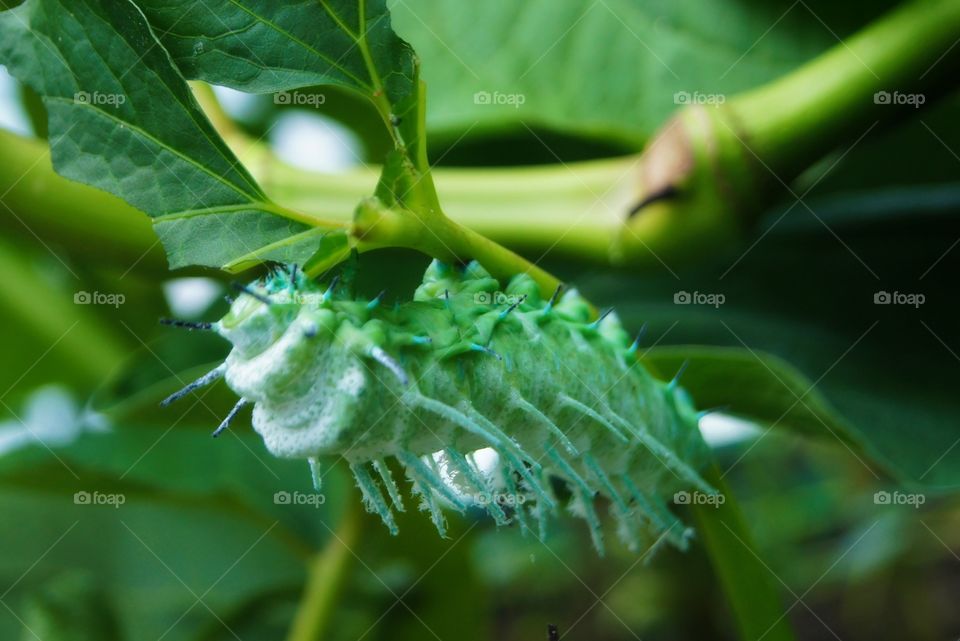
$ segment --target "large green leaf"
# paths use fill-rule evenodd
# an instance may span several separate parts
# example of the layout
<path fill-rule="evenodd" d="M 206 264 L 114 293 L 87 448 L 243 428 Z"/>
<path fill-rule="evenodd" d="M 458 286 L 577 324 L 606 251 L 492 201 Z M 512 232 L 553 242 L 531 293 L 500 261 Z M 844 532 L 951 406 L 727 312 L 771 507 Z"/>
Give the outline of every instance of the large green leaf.
<path fill-rule="evenodd" d="M 466 3 L 455 0 L 405 0 L 391 5 L 398 32 L 413 44 L 423 63 L 423 74 L 430 87 L 430 127 L 457 137 L 466 130 L 544 127 L 568 134 L 606 138 L 639 146 L 677 106 L 674 96 L 677 92 L 731 94 L 775 78 L 830 47 L 893 4 L 892 0 L 875 3 L 836 3 L 825 0 L 758 2 L 750 0 L 606 0 L 600 3 L 577 0 L 494 0 Z"/>
<path fill-rule="evenodd" d="M 894 216 L 868 211 L 870 198 L 849 198 L 797 206 L 783 218 L 775 214 L 746 244 L 726 256 L 694 267 L 675 264 L 638 276 L 608 274 L 579 281 L 598 304 L 614 303 L 629 326 L 638 327 L 646 321 L 658 346 L 711 345 L 739 351 L 671 347 L 662 369 L 670 377 L 685 358 L 691 361 L 683 380 L 705 407 L 726 406 L 765 423 L 817 433 L 855 453 L 868 477 L 887 469 L 902 481 L 935 489 L 960 488 L 960 433 L 956 430 L 959 407 L 954 382 L 960 369 L 960 337 L 955 326 L 958 308 L 955 279 L 960 253 L 953 245 L 960 232 L 953 192 L 941 189 L 898 205 Z M 724 295 L 722 305 L 675 304 L 674 295 L 681 292 Z M 899 293 L 903 304 L 876 304 L 876 295 Z M 908 294 L 923 294 L 923 304 L 906 305 Z M 890 209 L 893 202 L 880 200 L 876 205 Z M 779 358 L 791 364 L 786 370 Z"/>
<path fill-rule="evenodd" d="M 257 93 L 275 92 L 312 85 L 336 84 L 358 91 L 376 102 L 383 95 L 393 105 L 408 99 L 415 89 L 416 74 L 413 50 L 393 32 L 384 0 L 320 0 L 308 3 L 294 0 L 218 0 L 200 3 L 190 0 L 139 0 L 137 4 L 141 7 L 176 64 L 187 77 Z"/>
<path fill-rule="evenodd" d="M 269 259 L 301 261 L 310 255 L 322 231 L 311 227 L 309 218 L 272 204 L 212 128 L 195 101 L 185 81 L 155 37 L 141 12 L 132 2 L 31 0 L 17 8 L 0 14 L 0 58 L 15 76 L 41 94 L 49 114 L 51 151 L 55 168 L 64 176 L 112 192 L 153 217 L 173 267 L 194 264 L 220 266 Z"/>

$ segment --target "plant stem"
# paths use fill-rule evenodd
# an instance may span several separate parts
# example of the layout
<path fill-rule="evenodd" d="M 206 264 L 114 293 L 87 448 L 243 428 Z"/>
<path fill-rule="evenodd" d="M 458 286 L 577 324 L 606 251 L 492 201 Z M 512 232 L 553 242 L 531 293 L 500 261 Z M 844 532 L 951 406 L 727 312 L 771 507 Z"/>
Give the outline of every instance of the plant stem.
<path fill-rule="evenodd" d="M 876 104 L 876 92 L 903 93 L 935 88 L 937 80 L 956 84 L 949 71 L 957 59 L 956 51 L 950 51 L 960 37 L 960 3 L 955 0 L 916 1 L 904 3 L 860 32 L 799 69 L 773 82 L 735 97 L 728 105 L 731 120 L 743 124 L 751 150 L 787 179 L 796 175 L 841 141 L 862 134 L 869 126 L 893 112 L 898 115 L 915 112 L 915 107 L 897 108 L 891 104 Z"/>
<path fill-rule="evenodd" d="M 337 531 L 331 538 L 323 550 L 315 555 L 309 562 L 307 582 L 286 641 L 316 641 L 322 638 L 330 622 L 331 615 L 340 592 L 348 563 L 352 556 L 351 547 L 356 544 L 359 534 L 359 500 L 352 496 L 347 511 Z"/>
<path fill-rule="evenodd" d="M 757 554 L 748 529 L 734 497 L 720 475 L 714 464 L 704 478 L 716 488 L 726 500 L 720 505 L 695 505 L 692 509 L 700 534 L 711 562 L 728 599 L 742 639 L 746 641 L 754 641 L 761 638 L 765 641 L 791 641 L 795 639 L 772 572 Z"/>
<path fill-rule="evenodd" d="M 734 96 L 719 106 L 687 106 L 668 121 L 644 152 L 635 199 L 642 205 L 627 223 L 616 254 L 623 261 L 639 261 L 647 254 L 675 257 L 700 254 L 735 241 L 744 227 L 753 223 L 766 208 L 787 192 L 786 187 L 800 172 L 843 143 L 856 140 L 881 122 L 891 123 L 916 110 L 875 103 L 875 92 L 937 92 L 952 88 L 960 56 L 960 48 L 954 46 L 960 35 L 960 4 L 955 0 L 910 1 L 795 71 L 762 87 Z M 668 197 L 647 201 L 658 193 Z"/>
<path fill-rule="evenodd" d="M 854 140 L 878 121 L 891 122 L 914 110 L 874 104 L 875 91 L 939 91 L 952 86 L 960 57 L 960 3 L 950 0 L 907 3 L 788 76 L 731 98 L 719 107 L 686 107 L 671 118 L 641 156 L 546 167 L 487 169 L 429 169 L 449 218 L 496 242 L 529 252 L 552 252 L 600 262 L 645 263 L 694 257 L 736 243 L 744 227 L 752 223 L 802 170 L 844 141 Z M 126 265 L 147 254 L 138 265 L 163 268 L 163 258 L 145 216 L 113 197 L 54 175 L 43 144 L 0 131 L 4 160 L 0 165 L 0 190 L 4 202 L 24 223 L 41 235 L 103 259 L 103 254 L 119 254 Z M 298 170 L 278 160 L 264 144 L 255 144 L 227 125 L 210 96 L 198 90 L 198 97 L 244 164 L 285 213 L 305 211 L 310 219 L 347 224 L 358 202 L 375 190 L 379 168 L 368 167 L 334 175 Z M 465 231 L 451 248 L 477 250 L 476 244 Z M 668 196 L 647 204 L 628 217 L 633 205 L 655 194 L 671 192 Z M 422 140 L 413 151 L 418 165 L 425 165 Z M 12 229 L 24 231 L 21 222 L 5 217 Z M 421 116 L 425 104 L 421 94 L 417 107 Z M 369 245 L 387 246 L 387 238 Z"/>

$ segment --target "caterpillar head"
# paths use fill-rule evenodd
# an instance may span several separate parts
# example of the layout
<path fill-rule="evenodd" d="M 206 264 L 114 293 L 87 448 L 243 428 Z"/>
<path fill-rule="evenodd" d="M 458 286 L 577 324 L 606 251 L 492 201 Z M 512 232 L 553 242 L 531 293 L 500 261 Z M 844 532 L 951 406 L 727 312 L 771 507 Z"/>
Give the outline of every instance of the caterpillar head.
<path fill-rule="evenodd" d="M 254 403 L 254 425 L 274 455 L 286 457 L 312 456 L 325 450 L 340 448 L 358 428 L 357 411 L 367 383 L 365 359 L 376 353 L 383 336 L 377 322 L 369 320 L 369 304 L 334 298 L 334 286 L 325 291 L 311 281 L 296 275 L 279 274 L 246 287 L 215 327 L 234 346 L 226 361 L 225 376 L 230 387 L 248 401 Z"/>

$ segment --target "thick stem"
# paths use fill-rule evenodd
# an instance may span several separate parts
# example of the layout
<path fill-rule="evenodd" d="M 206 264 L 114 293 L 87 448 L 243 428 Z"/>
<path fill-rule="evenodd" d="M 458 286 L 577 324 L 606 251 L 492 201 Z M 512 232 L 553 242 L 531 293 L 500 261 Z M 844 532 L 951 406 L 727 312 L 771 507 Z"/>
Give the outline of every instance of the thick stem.
<path fill-rule="evenodd" d="M 504 281 L 519 273 L 526 273 L 537 282 L 543 295 L 550 296 L 561 283 L 557 278 L 518 255 L 484 236 L 442 215 L 431 217 L 429 221 L 424 220 L 414 212 L 385 207 L 376 199 L 372 198 L 363 202 L 357 209 L 353 232 L 362 250 L 399 246 L 417 249 L 437 258 L 450 262 L 460 262 L 472 259 L 479 261 L 494 277 Z"/>
<path fill-rule="evenodd" d="M 347 567 L 353 555 L 351 548 L 358 541 L 359 531 L 358 499 L 351 496 L 350 506 L 336 534 L 332 536 L 326 547 L 309 561 L 307 582 L 286 641 L 317 641 L 322 638 L 329 625 L 332 613 L 340 594 Z"/>
<path fill-rule="evenodd" d="M 900 95 L 927 90 L 946 80 L 953 87 L 956 78 L 949 73 L 960 57 L 954 46 L 960 36 L 960 3 L 954 0 L 909 1 L 801 68 L 773 82 L 735 97 L 726 105 L 734 122 L 740 123 L 750 149 L 787 181 L 843 141 L 861 135 L 873 122 L 916 112 L 914 106 L 884 103 L 878 92 Z"/>
<path fill-rule="evenodd" d="M 785 191 L 785 187 L 804 169 L 840 145 L 856 140 L 880 122 L 891 123 L 914 111 L 883 103 L 877 92 L 936 92 L 953 86 L 952 76 L 960 61 L 960 47 L 954 46 L 960 35 L 960 4 L 955 0 L 933 0 L 907 3 L 792 73 L 762 87 L 730 98 L 724 105 L 685 107 L 664 126 L 644 153 L 636 193 L 637 206 L 621 237 L 616 256 L 625 261 L 639 261 L 651 255 L 678 256 L 703 253 L 730 243 Z"/>

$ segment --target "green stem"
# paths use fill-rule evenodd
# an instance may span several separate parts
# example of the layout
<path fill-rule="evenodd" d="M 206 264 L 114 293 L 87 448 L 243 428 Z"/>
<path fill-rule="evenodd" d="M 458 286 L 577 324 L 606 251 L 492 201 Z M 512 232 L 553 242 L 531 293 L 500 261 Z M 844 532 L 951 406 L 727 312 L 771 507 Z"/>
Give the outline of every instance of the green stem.
<path fill-rule="evenodd" d="M 960 47 L 954 46 L 960 35 L 960 4 L 955 0 L 910 1 L 790 74 L 757 89 L 734 96 L 720 106 L 685 106 L 665 125 L 644 152 L 635 201 L 643 203 L 654 194 L 672 194 L 641 206 L 625 227 L 615 254 L 624 261 L 637 261 L 655 255 L 675 257 L 701 254 L 736 241 L 742 228 L 753 223 L 760 214 L 786 192 L 785 188 L 799 173 L 843 143 L 854 142 L 879 123 L 893 123 L 916 109 L 874 103 L 875 92 L 938 92 L 951 89 L 960 58 Z"/>
<path fill-rule="evenodd" d="M 787 179 L 796 175 L 841 141 L 861 134 L 877 120 L 882 120 L 892 112 L 898 115 L 915 112 L 915 107 L 897 108 L 890 104 L 877 104 L 873 96 L 878 92 L 918 92 L 930 89 L 945 80 L 953 86 L 956 78 L 949 73 L 958 58 L 956 50 L 950 51 L 960 37 L 960 3 L 955 0 L 930 0 L 907 2 L 803 67 L 769 84 L 737 96 L 727 105 L 733 120 L 743 124 L 751 150 Z"/>
<path fill-rule="evenodd" d="M 419 171 L 435 182 L 449 218 L 494 241 L 533 253 L 548 251 L 600 262 L 652 263 L 698 256 L 736 242 L 743 227 L 753 222 L 800 172 L 842 142 L 855 140 L 878 121 L 893 121 L 912 111 L 874 104 L 875 91 L 937 91 L 950 87 L 960 59 L 960 46 L 951 48 L 960 33 L 960 3 L 953 0 L 908 3 L 791 74 L 759 88 L 733 97 L 720 107 L 688 107 L 675 114 L 641 156 L 548 167 L 488 169 L 423 169 L 426 165 L 422 140 L 411 151 Z M 43 144 L 0 131 L 4 160 L 0 165 L 0 192 L 14 215 L 2 217 L 10 228 L 24 233 L 26 224 L 36 233 L 100 259 L 117 253 L 126 266 L 146 254 L 138 265 L 163 268 L 163 258 L 145 216 L 110 195 L 57 177 L 50 167 Z M 349 223 L 358 201 L 374 191 L 379 168 L 365 168 L 335 175 L 318 174 L 284 165 L 263 144 L 254 144 L 224 124 L 222 115 L 200 92 L 199 97 L 252 174 L 288 216 L 320 221 L 330 226 Z M 446 244 L 458 251 L 490 248 L 460 231 L 458 240 Z M 666 189 L 675 195 L 649 203 L 628 219 L 632 205 Z M 417 101 L 417 114 L 423 116 L 423 91 Z M 385 237 L 369 245 L 390 245 Z M 512 255 L 503 265 L 518 265 Z"/>
<path fill-rule="evenodd" d="M 791 641 L 795 639 L 772 572 L 757 553 L 747 526 L 732 494 L 714 464 L 705 478 L 726 500 L 719 505 L 695 505 L 692 509 L 699 533 L 731 607 L 742 640 L 753 641 L 761 638 L 765 641 Z"/>
<path fill-rule="evenodd" d="M 480 234 L 440 214 L 431 216 L 427 221 L 417 212 L 385 207 L 374 197 L 361 203 L 355 216 L 353 232 L 359 243 L 358 247 L 363 250 L 391 247 L 406 247 L 416 249 L 445 261 L 456 262 L 468 258 L 477 260 L 495 277 L 504 281 L 519 273 L 528 274 L 537 282 L 544 296 L 550 296 L 561 283 L 557 278 L 513 252 Z"/>
<path fill-rule="evenodd" d="M 331 616 L 341 590 L 347 567 L 352 555 L 351 549 L 357 542 L 359 535 L 359 519 L 358 510 L 359 500 L 351 500 L 343 520 L 338 529 L 322 551 L 317 554 L 309 561 L 307 582 L 286 641 L 316 641 L 322 638 L 330 623 Z"/>

